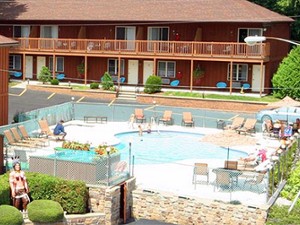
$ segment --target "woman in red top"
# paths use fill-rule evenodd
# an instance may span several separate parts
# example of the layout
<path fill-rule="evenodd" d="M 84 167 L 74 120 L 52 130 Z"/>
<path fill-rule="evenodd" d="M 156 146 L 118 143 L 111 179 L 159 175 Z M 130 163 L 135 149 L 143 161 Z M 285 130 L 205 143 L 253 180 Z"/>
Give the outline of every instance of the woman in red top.
<path fill-rule="evenodd" d="M 27 207 L 27 205 L 30 201 L 28 196 L 29 190 L 26 178 L 24 171 L 21 170 L 21 167 L 20 162 L 18 157 L 14 157 L 16 158 L 13 158 L 13 166 L 14 170 L 10 173 L 9 177 L 9 181 L 11 190 L 11 195 L 13 199 L 13 205 L 20 210 L 20 209 L 23 209 L 23 211 L 26 211 Z M 21 201 L 22 203 L 22 208 L 20 206 Z"/>

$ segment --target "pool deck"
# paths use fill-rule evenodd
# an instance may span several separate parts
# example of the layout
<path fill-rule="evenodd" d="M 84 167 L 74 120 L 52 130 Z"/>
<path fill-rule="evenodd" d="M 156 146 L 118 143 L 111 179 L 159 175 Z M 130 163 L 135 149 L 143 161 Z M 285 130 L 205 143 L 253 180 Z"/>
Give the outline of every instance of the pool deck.
<path fill-rule="evenodd" d="M 210 174 L 210 184 L 197 184 L 196 189 L 192 181 L 194 162 L 207 162 L 210 169 L 216 168 L 224 166 L 224 160 L 206 159 L 190 159 L 187 160 L 164 164 L 140 165 L 134 165 L 134 174 L 138 188 L 154 192 L 162 192 L 166 194 L 174 194 L 189 198 L 215 199 L 227 202 L 234 200 L 238 200 L 244 204 L 255 206 L 259 206 L 266 203 L 266 192 L 260 193 L 249 190 L 243 190 L 243 183 L 237 183 L 241 188 L 231 192 L 215 190 L 215 186 L 213 182 L 215 179 L 215 175 L 212 171 Z M 110 122 L 102 124 L 88 123 L 81 121 L 69 121 L 64 124 L 67 134 L 66 139 L 72 141 L 77 141 L 81 143 L 91 143 L 91 146 L 96 146 L 105 143 L 109 145 L 113 145 L 118 143 L 117 139 L 113 136 L 117 133 L 132 131 L 139 131 L 136 123 L 133 130 L 127 122 Z M 213 134 L 223 132 L 223 130 L 209 128 L 172 126 L 158 125 L 153 125 L 151 130 L 166 130 L 173 131 L 190 132 L 202 134 Z M 257 133 L 252 136 L 254 137 L 260 145 L 270 148 L 276 148 L 280 145 L 278 140 L 266 138 L 261 133 Z M 44 155 L 54 153 L 54 147 L 61 147 L 62 142 L 50 141 L 50 146 L 29 153 L 29 155 Z M 248 153 L 254 150 L 256 146 L 250 145 L 230 147 L 245 151 Z M 144 126 L 146 130 L 146 123 Z"/>

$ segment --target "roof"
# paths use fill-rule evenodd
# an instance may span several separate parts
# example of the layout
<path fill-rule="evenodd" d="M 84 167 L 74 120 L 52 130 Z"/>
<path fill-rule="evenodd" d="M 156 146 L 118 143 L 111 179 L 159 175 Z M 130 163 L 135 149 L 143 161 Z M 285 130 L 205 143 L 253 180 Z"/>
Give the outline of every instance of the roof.
<path fill-rule="evenodd" d="M 260 22 L 264 23 L 271 22 L 292 22 L 292 19 L 269 10 L 246 0 L 50 0 L 16 0 L 14 1 L 5 1 L 1 3 L 0 16 L 0 20 L 30 20 L 34 21 L 38 20 L 59 21 L 133 21 L 152 22 L 156 21 L 179 22 Z"/>
<path fill-rule="evenodd" d="M 0 35 L 0 46 L 8 46 L 15 45 L 19 44 L 18 41 L 16 41 L 10 38 L 8 38 L 4 36 Z"/>

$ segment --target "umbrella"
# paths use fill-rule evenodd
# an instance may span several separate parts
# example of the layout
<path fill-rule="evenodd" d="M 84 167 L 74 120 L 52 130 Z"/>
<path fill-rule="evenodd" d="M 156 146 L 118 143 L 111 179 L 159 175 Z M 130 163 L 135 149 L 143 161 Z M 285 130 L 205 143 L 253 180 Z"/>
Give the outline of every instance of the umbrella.
<path fill-rule="evenodd" d="M 274 108 L 287 107 L 287 123 L 288 121 L 288 113 L 289 107 L 295 107 L 300 106 L 300 102 L 295 100 L 288 96 L 287 96 L 281 100 L 277 102 L 273 102 L 268 104 L 267 107 L 268 108 Z"/>

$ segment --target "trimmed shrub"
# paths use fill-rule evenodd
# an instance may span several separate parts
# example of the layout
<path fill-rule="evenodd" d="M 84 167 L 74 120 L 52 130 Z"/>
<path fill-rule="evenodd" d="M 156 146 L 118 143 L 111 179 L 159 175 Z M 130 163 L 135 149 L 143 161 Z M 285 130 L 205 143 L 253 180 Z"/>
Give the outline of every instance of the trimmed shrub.
<path fill-rule="evenodd" d="M 59 80 L 57 79 L 53 79 L 50 81 L 51 85 L 59 85 Z"/>
<path fill-rule="evenodd" d="M 90 89 L 99 89 L 99 84 L 100 83 L 94 82 L 90 84 Z"/>
<path fill-rule="evenodd" d="M 16 208 L 12 206 L 8 205 L 0 205 L 0 224 L 3 225 L 22 225 L 23 223 L 23 216 L 21 212 Z"/>
<path fill-rule="evenodd" d="M 111 75 L 107 72 L 106 71 L 101 79 L 101 84 L 103 89 L 105 90 L 109 90 L 114 86 L 113 81 Z"/>
<path fill-rule="evenodd" d="M 6 173 L 0 176 L 0 205 L 9 205 L 11 204 L 10 195 L 9 178 L 9 173 Z"/>
<path fill-rule="evenodd" d="M 28 204 L 27 208 L 28 212 L 28 217 L 32 222 L 43 223 L 51 223 L 63 221 L 64 216 L 64 212 L 63 209 L 59 203 L 51 200 L 36 200 Z"/>
<path fill-rule="evenodd" d="M 149 94 L 153 93 L 160 92 L 162 87 L 162 82 L 161 77 L 154 75 L 150 75 L 152 76 L 149 76 L 146 82 L 144 92 Z"/>

